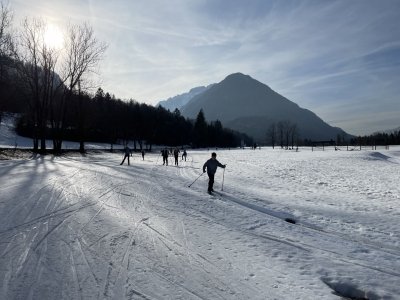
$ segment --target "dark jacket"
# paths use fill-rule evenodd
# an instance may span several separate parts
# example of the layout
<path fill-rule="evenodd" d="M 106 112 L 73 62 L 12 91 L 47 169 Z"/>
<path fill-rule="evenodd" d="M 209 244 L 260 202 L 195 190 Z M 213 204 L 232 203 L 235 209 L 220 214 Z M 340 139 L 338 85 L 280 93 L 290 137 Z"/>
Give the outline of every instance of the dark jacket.
<path fill-rule="evenodd" d="M 207 169 L 207 173 L 211 174 L 215 174 L 217 169 L 217 167 L 225 168 L 225 166 L 220 163 L 217 159 L 210 158 L 210 159 L 206 161 L 206 162 L 203 166 L 203 172 L 206 172 L 206 168 Z"/>
<path fill-rule="evenodd" d="M 161 149 L 161 153 L 163 157 L 168 157 L 168 153 L 169 154 L 167 149 L 163 149 L 162 151 Z"/>

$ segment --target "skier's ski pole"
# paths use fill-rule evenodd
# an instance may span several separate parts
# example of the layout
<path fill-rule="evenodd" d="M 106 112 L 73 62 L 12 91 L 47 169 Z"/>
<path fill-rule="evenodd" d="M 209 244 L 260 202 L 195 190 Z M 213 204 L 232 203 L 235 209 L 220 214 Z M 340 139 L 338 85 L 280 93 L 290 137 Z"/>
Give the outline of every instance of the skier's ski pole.
<path fill-rule="evenodd" d="M 223 191 L 224 180 L 224 176 L 226 165 L 223 171 L 223 178 L 221 187 L 221 191 Z"/>
<path fill-rule="evenodd" d="M 188 187 L 191 187 L 201 176 L 205 173 L 201 173 L 203 174 L 199 174 L 201 175 L 197 177 Z"/>

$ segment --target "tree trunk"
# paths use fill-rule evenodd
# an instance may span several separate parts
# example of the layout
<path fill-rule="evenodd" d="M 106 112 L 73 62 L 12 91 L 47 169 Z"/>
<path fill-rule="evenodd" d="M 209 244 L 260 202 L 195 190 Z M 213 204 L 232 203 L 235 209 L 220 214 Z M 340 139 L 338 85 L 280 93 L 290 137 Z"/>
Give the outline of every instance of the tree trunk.
<path fill-rule="evenodd" d="M 35 137 L 33 137 L 33 152 L 38 152 L 39 146 L 39 142 L 37 138 Z"/>
<path fill-rule="evenodd" d="M 85 153 L 84 141 L 81 140 L 80 142 L 80 146 L 79 151 L 81 153 Z"/>
<path fill-rule="evenodd" d="M 41 153 L 44 153 L 42 154 L 46 153 L 46 141 L 45 137 L 42 137 L 40 140 L 41 148 L 40 146 L 41 150 L 40 149 Z"/>

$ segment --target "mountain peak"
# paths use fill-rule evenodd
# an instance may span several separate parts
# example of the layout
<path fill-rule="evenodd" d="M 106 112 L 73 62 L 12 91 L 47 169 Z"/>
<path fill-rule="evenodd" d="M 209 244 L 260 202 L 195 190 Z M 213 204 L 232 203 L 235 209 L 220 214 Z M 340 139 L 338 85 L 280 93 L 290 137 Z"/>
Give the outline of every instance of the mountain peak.
<path fill-rule="evenodd" d="M 223 81 L 238 80 L 247 80 L 251 79 L 252 80 L 256 80 L 254 79 L 248 75 L 242 74 L 244 73 L 236 72 L 238 73 L 234 73 L 227 76 Z"/>
<path fill-rule="evenodd" d="M 247 77 L 251 77 L 248 75 L 246 75 L 240 72 L 235 72 L 237 73 L 233 73 L 227 76 L 225 79 L 232 78 L 238 78 Z"/>
<path fill-rule="evenodd" d="M 228 75 L 223 81 L 219 82 L 224 85 L 229 85 L 232 87 L 230 88 L 238 89 L 249 88 L 247 89 L 260 88 L 270 91 L 272 91 L 270 87 L 267 85 L 253 78 L 249 75 L 244 74 L 239 72 Z"/>

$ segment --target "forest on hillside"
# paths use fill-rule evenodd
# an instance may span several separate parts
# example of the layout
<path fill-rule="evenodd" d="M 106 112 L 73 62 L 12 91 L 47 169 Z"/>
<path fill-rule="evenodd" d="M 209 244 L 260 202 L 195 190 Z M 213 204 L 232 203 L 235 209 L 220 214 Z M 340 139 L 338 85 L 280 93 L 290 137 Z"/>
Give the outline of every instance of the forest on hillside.
<path fill-rule="evenodd" d="M 97 72 L 107 48 L 107 44 L 97 39 L 91 26 L 87 24 L 69 25 L 66 31 L 62 49 L 47 43 L 45 38 L 48 25 L 45 20 L 26 17 L 18 31 L 11 30 L 13 22 L 12 12 L 7 5 L 1 3 L 0 26 L 0 119 L 2 112 L 18 113 L 17 134 L 33 138 L 33 151 L 46 152 L 46 139 L 53 139 L 53 150 L 57 152 L 61 151 L 63 141 L 67 140 L 80 142 L 80 151 L 85 151 L 84 142 L 100 142 L 125 144 L 133 141 L 134 147 L 151 149 L 153 144 L 173 146 L 212 147 L 236 147 L 243 143 L 252 144 L 252 140 L 248 136 L 223 127 L 220 121 L 206 122 L 203 112 L 199 112 L 196 120 L 185 119 L 178 110 L 171 112 L 161 107 L 155 107 L 132 100 L 122 100 L 98 88 L 96 94 L 91 92 L 96 84 L 90 76 Z"/>

